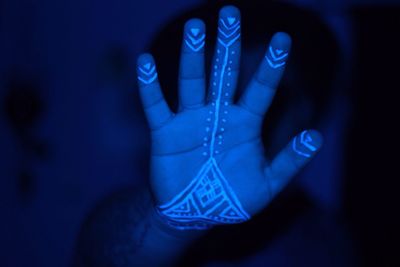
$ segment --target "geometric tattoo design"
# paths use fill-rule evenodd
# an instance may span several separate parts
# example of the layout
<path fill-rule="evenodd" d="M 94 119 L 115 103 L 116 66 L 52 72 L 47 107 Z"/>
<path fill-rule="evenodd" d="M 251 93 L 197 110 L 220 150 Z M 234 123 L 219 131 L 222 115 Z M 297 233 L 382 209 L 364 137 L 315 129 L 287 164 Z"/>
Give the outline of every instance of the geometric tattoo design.
<path fill-rule="evenodd" d="M 158 211 L 162 214 L 168 217 L 167 223 L 171 226 L 178 229 L 195 229 L 199 230 L 206 229 L 215 224 L 229 224 L 240 223 L 250 218 L 249 215 L 244 211 L 239 201 L 223 175 L 216 162 L 212 157 L 202 167 L 197 175 L 187 187 L 178 195 L 168 203 L 158 207 Z"/>
<path fill-rule="evenodd" d="M 268 51 L 268 52 L 265 58 L 267 61 L 270 67 L 274 68 L 275 69 L 283 66 L 287 63 L 285 62 L 287 55 L 288 57 L 288 53 L 284 53 L 284 51 L 279 49 L 273 49 L 270 45 Z"/>
<path fill-rule="evenodd" d="M 153 82 L 157 78 L 157 74 L 155 66 L 151 63 L 147 63 L 142 66 L 143 67 L 138 67 L 139 71 L 138 80 L 145 84 L 149 84 Z"/>
<path fill-rule="evenodd" d="M 161 216 L 165 218 L 167 223 L 174 228 L 182 230 L 191 229 L 202 230 L 218 224 L 234 224 L 243 222 L 250 219 L 250 215 L 244 210 L 238 198 L 232 189 L 215 159 L 215 155 L 219 153 L 218 146 L 222 145 L 223 139 L 224 125 L 226 118 L 228 102 L 223 99 L 229 95 L 231 85 L 232 65 L 231 55 L 240 52 L 230 48 L 240 38 L 240 21 L 235 17 L 226 17 L 225 20 L 220 18 L 218 30 L 219 32 L 218 42 L 211 80 L 211 106 L 207 120 L 205 130 L 206 134 L 203 145 L 206 149 L 203 154 L 207 159 L 189 185 L 175 197 L 166 203 L 157 207 L 157 210 Z M 195 52 L 199 51 L 204 45 L 204 35 L 198 36 L 198 31 L 194 30 L 187 34 L 184 42 Z"/>
<path fill-rule="evenodd" d="M 203 33 L 199 36 L 200 29 L 198 28 L 191 28 L 190 30 L 186 35 L 184 40 L 187 46 L 195 52 L 197 52 L 203 48 L 205 44 L 205 34 Z"/>
<path fill-rule="evenodd" d="M 313 140 L 311 136 L 307 131 L 303 131 L 300 135 L 300 139 L 296 136 L 293 141 L 292 143 L 292 147 L 295 152 L 300 155 L 308 158 L 312 155 L 311 154 L 309 151 L 315 152 L 317 149 L 316 147 L 311 144 L 311 143 Z"/>

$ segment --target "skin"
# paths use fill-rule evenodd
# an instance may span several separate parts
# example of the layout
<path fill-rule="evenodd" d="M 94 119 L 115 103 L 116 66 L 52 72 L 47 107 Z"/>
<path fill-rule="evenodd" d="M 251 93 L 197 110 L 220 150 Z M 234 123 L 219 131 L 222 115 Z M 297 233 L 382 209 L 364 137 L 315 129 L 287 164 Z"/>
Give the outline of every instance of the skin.
<path fill-rule="evenodd" d="M 179 78 L 179 110 L 175 112 L 171 111 L 164 99 L 157 75 L 154 59 L 150 54 L 144 54 L 139 57 L 137 63 L 139 90 L 147 120 L 149 124 L 152 143 L 150 187 L 145 186 L 115 194 L 96 209 L 83 226 L 76 251 L 75 266 L 173 266 L 189 244 L 207 231 L 193 229 L 179 222 L 171 223 L 174 219 L 160 209 L 186 190 L 199 172 L 211 159 L 214 163 L 214 167 L 219 169 L 232 193 L 228 194 L 234 204 L 240 205 L 248 216 L 242 222 L 264 209 L 302 167 L 309 162 L 321 147 L 322 136 L 315 130 L 304 131 L 289 142 L 273 160 L 269 161 L 264 158 L 264 149 L 260 138 L 261 125 L 282 76 L 291 45 L 291 38 L 286 33 L 276 33 L 272 38 L 258 69 L 253 78 L 236 103 L 233 101 L 239 72 L 240 50 L 240 29 L 231 25 L 240 25 L 240 11 L 232 6 L 226 6 L 220 10 L 219 28 L 227 35 L 219 34 L 210 76 L 210 85 L 206 87 L 204 65 L 204 47 L 201 40 L 205 30 L 204 23 L 198 19 L 189 20 L 185 26 L 182 49 Z M 230 223 L 216 220 L 208 222 L 210 227 L 217 224 Z"/>
<path fill-rule="evenodd" d="M 156 69 L 152 75 L 144 75 L 141 69 L 155 66 L 153 57 L 149 54 L 140 55 L 138 62 L 139 88 L 146 115 L 151 129 L 152 144 L 151 163 L 151 186 L 158 206 L 167 203 L 185 189 L 196 176 L 203 165 L 211 158 L 215 161 L 243 208 L 250 216 L 260 212 L 297 172 L 320 148 L 322 141 L 321 135 L 315 130 L 306 131 L 311 144 L 315 151 L 308 151 L 308 147 L 299 146 L 311 156 L 309 158 L 293 150 L 292 141 L 271 162 L 264 159 L 264 151 L 260 137 L 262 121 L 271 102 L 283 73 L 290 49 L 291 38 L 286 33 L 276 33 L 272 39 L 256 73 L 237 103 L 233 102 L 239 72 L 240 52 L 240 26 L 229 31 L 229 20 L 233 21 L 232 26 L 240 23 L 240 11 L 232 6 L 225 6 L 220 12 L 218 41 L 216 47 L 210 77 L 210 87 L 206 88 L 204 65 L 204 47 L 195 46 L 187 36 L 191 36 L 195 40 L 206 33 L 204 23 L 198 19 L 189 20 L 185 26 L 182 48 L 179 79 L 179 110 L 175 113 L 171 111 L 164 99 L 157 78 L 153 78 L 150 83 L 142 80 L 154 77 Z M 192 34 L 194 28 L 197 35 Z M 229 48 L 223 45 L 229 43 Z"/>

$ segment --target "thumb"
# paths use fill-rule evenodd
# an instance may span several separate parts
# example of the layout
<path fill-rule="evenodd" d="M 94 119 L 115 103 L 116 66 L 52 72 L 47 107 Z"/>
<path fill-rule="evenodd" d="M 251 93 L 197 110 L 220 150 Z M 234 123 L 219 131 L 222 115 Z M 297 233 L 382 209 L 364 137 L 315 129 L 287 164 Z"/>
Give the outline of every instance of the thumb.
<path fill-rule="evenodd" d="M 289 144 L 275 157 L 269 166 L 266 167 L 264 172 L 269 186 L 272 197 L 281 191 L 288 183 L 293 176 L 314 157 L 322 145 L 323 141 L 322 135 L 317 130 L 305 130 L 293 138 Z"/>

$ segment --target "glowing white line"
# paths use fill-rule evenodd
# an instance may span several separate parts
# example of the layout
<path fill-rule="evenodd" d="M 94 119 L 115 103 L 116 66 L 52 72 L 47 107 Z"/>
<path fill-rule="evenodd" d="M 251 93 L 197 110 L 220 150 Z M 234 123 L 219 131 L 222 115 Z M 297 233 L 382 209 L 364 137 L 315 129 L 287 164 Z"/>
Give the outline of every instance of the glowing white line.
<path fill-rule="evenodd" d="M 275 69 L 283 66 L 287 63 L 285 62 L 283 62 L 278 64 L 271 62 L 265 55 L 265 58 L 271 67 Z"/>
<path fill-rule="evenodd" d="M 143 69 L 140 67 L 139 66 L 139 70 L 143 73 L 148 76 L 152 74 L 155 70 L 155 66 L 154 66 L 148 71 L 147 71 Z"/>
<path fill-rule="evenodd" d="M 187 188 L 189 188 L 198 181 L 198 177 L 199 177 L 208 171 L 211 167 L 211 161 L 210 159 L 205 163 L 204 163 L 199 171 L 195 177 L 191 182 L 186 188 L 186 189 L 165 204 L 159 206 L 160 208 L 164 208 L 168 207 L 172 203 L 178 201 L 181 196 L 186 192 Z"/>
<path fill-rule="evenodd" d="M 170 210 L 176 208 L 183 201 L 193 201 L 194 188 L 210 171 L 217 181 L 219 185 L 223 185 L 219 183 L 224 183 L 223 189 L 221 193 L 223 198 L 230 204 L 224 211 L 231 207 L 239 210 L 244 218 L 240 218 L 240 220 L 245 220 L 251 217 L 245 212 L 233 190 L 219 168 L 214 158 L 216 136 L 219 122 L 219 116 L 223 86 L 224 82 L 224 77 L 228 63 L 229 55 L 229 47 L 240 37 L 240 33 L 227 43 L 218 37 L 218 41 L 225 49 L 225 53 L 223 59 L 218 87 L 217 96 L 215 102 L 213 130 L 212 129 L 209 153 L 209 159 L 204 163 L 194 179 L 190 183 L 187 187 L 172 199 L 165 204 L 158 207 L 161 209 L 165 209 Z M 192 205 L 197 209 L 198 214 L 194 217 L 188 218 L 172 214 L 170 216 L 178 225 L 172 224 L 175 228 L 182 229 L 203 229 L 208 228 L 206 224 L 217 224 L 221 222 L 216 220 L 212 221 L 210 214 L 220 207 L 221 203 L 217 203 L 203 214 L 198 210 L 196 205 Z M 187 34 L 189 40 L 185 39 L 185 43 L 194 51 L 199 51 L 204 45 L 204 41 L 199 48 L 195 48 L 193 45 L 200 43 L 200 39 L 204 40 L 204 35 L 197 40 L 188 35 Z M 221 28 L 218 28 L 219 32 L 224 36 L 228 38 L 236 34 L 239 28 L 240 21 L 229 27 L 221 20 L 222 24 L 228 29 L 232 29 L 237 26 L 231 34 L 225 34 Z M 192 223 L 198 219 L 203 225 L 185 225 L 179 227 L 179 222 Z M 166 210 L 161 212 L 165 214 L 169 214 Z M 206 220 L 205 222 L 200 220 L 202 219 Z M 184 195 L 190 193 L 190 195 Z"/>
<path fill-rule="evenodd" d="M 234 25 L 228 26 L 226 25 L 224 20 L 222 19 L 220 19 L 221 22 L 226 29 L 230 30 L 240 24 L 240 20 L 237 21 Z"/>
<path fill-rule="evenodd" d="M 222 181 L 225 183 L 226 187 L 234 200 L 234 205 L 236 205 L 239 209 L 246 217 L 247 219 L 250 218 L 250 217 L 246 211 L 243 208 L 238 198 L 231 187 L 230 187 L 228 182 L 226 178 L 224 176 L 222 172 L 216 162 L 214 158 L 212 164 L 214 165 L 215 169 L 218 173 L 220 176 Z"/>
<path fill-rule="evenodd" d="M 301 143 L 305 146 L 310 150 L 314 152 L 318 149 L 315 147 L 306 140 L 305 140 L 304 136 L 305 138 L 305 134 L 307 134 L 307 131 L 303 131 L 301 134 Z M 312 139 L 309 135 L 308 138 L 309 136 L 312 142 Z"/>
<path fill-rule="evenodd" d="M 218 31 L 225 37 L 228 38 L 235 34 L 240 28 L 241 27 L 238 27 L 233 31 L 230 33 L 229 34 L 224 32 L 220 27 L 218 27 Z"/>
<path fill-rule="evenodd" d="M 227 48 L 235 42 L 240 36 L 240 33 L 239 35 L 232 39 L 230 42 L 226 43 L 222 40 L 223 39 L 218 38 L 218 42 L 226 48 Z"/>
<path fill-rule="evenodd" d="M 203 42 L 200 46 L 196 48 L 186 40 L 185 41 L 185 42 L 189 48 L 190 48 L 194 51 L 197 52 L 203 48 L 205 44 L 205 42 Z"/>
<path fill-rule="evenodd" d="M 296 144 L 297 137 L 295 137 L 293 141 L 292 146 L 293 150 L 298 154 L 308 158 L 312 155 L 303 152 L 297 149 Z"/>
<path fill-rule="evenodd" d="M 188 34 L 187 35 L 187 36 L 194 45 L 196 45 L 201 42 L 204 41 L 205 37 L 205 34 L 204 34 L 200 37 L 196 39 L 196 38 L 193 37 Z"/>
<path fill-rule="evenodd" d="M 154 76 L 150 77 L 152 78 L 147 79 L 141 78 L 143 77 L 138 76 L 138 81 L 139 79 L 142 83 L 146 84 L 149 84 L 156 80 L 157 76 L 157 73 L 155 73 Z"/>
<path fill-rule="evenodd" d="M 275 56 L 273 50 L 271 46 L 269 47 L 269 51 L 274 61 L 277 61 L 282 59 L 286 57 L 287 57 L 288 53 L 286 53 L 281 56 Z"/>
<path fill-rule="evenodd" d="M 229 49 L 226 47 L 224 56 L 224 60 L 222 65 L 219 83 L 218 88 L 217 98 L 215 102 L 215 108 L 214 112 L 215 114 L 215 118 L 212 133 L 210 145 L 210 158 L 212 158 L 214 153 L 215 138 L 217 130 L 219 119 L 219 113 L 222 90 L 223 83 L 225 70 L 228 62 Z"/>

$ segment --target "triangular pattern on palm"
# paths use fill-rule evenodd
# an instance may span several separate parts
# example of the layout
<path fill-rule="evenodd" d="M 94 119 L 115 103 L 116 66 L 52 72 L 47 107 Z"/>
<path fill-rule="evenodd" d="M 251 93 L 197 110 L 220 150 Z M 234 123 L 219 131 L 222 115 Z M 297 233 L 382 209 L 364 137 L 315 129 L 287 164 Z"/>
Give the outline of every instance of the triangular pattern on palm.
<path fill-rule="evenodd" d="M 189 229 L 191 224 L 198 226 L 200 222 L 211 224 L 218 224 L 222 223 L 229 224 L 242 222 L 248 219 L 248 215 L 243 209 L 237 199 L 232 190 L 227 183 L 215 161 L 209 161 L 210 166 L 187 187 L 179 196 L 160 208 L 161 212 L 166 215 L 172 220 L 176 222 L 182 222 L 186 223 L 185 227 Z"/>

